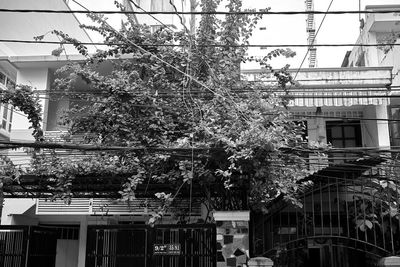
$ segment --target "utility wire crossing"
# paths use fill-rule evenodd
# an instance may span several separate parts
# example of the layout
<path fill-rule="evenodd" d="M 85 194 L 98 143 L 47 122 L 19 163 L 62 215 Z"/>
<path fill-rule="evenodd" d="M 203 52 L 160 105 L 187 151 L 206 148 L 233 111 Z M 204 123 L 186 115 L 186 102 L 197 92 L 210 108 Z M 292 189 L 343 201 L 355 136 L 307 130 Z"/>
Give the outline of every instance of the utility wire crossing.
<path fill-rule="evenodd" d="M 198 47 L 252 47 L 268 48 L 285 47 L 308 47 L 311 45 L 305 44 L 240 44 L 234 45 L 214 44 L 200 45 L 195 45 Z M 351 47 L 355 46 L 370 47 L 396 46 L 400 46 L 400 43 L 374 43 L 366 44 L 358 43 L 354 44 L 350 43 L 343 43 L 341 44 L 313 44 L 313 46 L 318 47 Z M 74 44 L 73 42 L 61 41 L 44 41 L 28 40 L 6 39 L 0 39 L 0 42 L 9 43 L 17 43 L 40 44 Z M 102 45 L 106 46 L 115 45 L 126 45 L 126 43 L 118 42 L 79 42 L 79 44 L 86 45 Z M 146 47 L 186 47 L 186 45 L 176 44 L 144 44 L 141 46 Z"/>
<path fill-rule="evenodd" d="M 77 10 L 62 10 L 40 9 L 9 9 L 1 8 L 0 12 L 23 13 L 45 13 L 68 14 L 72 13 L 83 14 L 132 14 L 155 15 L 159 14 L 174 15 L 180 14 L 178 15 L 293 15 L 316 14 L 337 14 L 335 15 L 344 14 L 381 14 L 396 13 L 400 13 L 400 9 L 393 9 L 371 10 L 358 11 L 352 10 L 330 11 L 270 11 L 266 10 L 254 11 L 253 10 L 236 12 L 222 11 L 211 12 L 199 11 L 192 12 L 186 11 L 148 11 L 144 12 L 140 11 L 122 11 L 118 10 L 114 11 L 110 10 L 95 11 Z"/>

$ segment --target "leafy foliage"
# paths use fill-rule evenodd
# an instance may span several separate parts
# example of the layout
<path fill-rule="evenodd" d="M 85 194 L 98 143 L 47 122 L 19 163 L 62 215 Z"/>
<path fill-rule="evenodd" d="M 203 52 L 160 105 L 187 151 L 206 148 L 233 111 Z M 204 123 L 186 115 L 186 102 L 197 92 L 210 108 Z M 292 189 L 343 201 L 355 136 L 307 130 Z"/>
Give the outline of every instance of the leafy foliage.
<path fill-rule="evenodd" d="M 79 176 L 102 174 L 116 175 L 130 174 L 122 184 L 120 193 L 123 200 L 128 201 L 135 198 L 135 191 L 139 184 L 168 183 L 176 187 L 177 191 L 156 193 L 156 197 L 163 200 L 164 205 L 153 221 L 161 218 L 164 211 L 174 204 L 174 199 L 181 194 L 191 195 L 190 186 L 198 185 L 210 208 L 235 209 L 249 208 L 266 210 L 268 202 L 282 195 L 289 201 L 299 203 L 296 198 L 297 182 L 309 173 L 305 159 L 304 150 L 309 145 L 302 138 L 303 126 L 291 121 L 286 107 L 288 99 L 276 93 L 289 90 L 287 85 L 293 83 L 286 67 L 274 72 L 267 61 L 276 56 L 294 56 L 291 50 L 275 50 L 268 52 L 262 60 L 247 57 L 245 45 L 249 40 L 260 16 L 228 14 L 224 19 L 218 19 L 212 13 L 202 16 L 196 35 L 184 31 L 173 31 L 162 27 L 156 30 L 144 25 L 126 23 L 119 32 L 111 28 L 101 15 L 89 14 L 98 26 L 83 26 L 104 36 L 108 49 L 99 51 L 94 55 L 89 55 L 86 48 L 76 40 L 59 31 L 52 31 L 64 42 L 73 42 L 78 51 L 88 59 L 83 63 L 69 64 L 59 70 L 54 90 L 63 92 L 74 103 L 64 115 L 61 123 L 69 129 L 67 140 L 76 135 L 83 136 L 82 143 L 109 146 L 115 145 L 146 148 L 157 147 L 167 148 L 166 152 L 111 152 L 87 155 L 82 158 L 61 157 L 55 153 L 39 153 L 35 155 L 32 166 L 35 173 L 57 181 L 54 191 L 60 196 L 67 199 L 72 196 L 71 186 Z M 250 82 L 240 75 L 240 64 L 250 60 L 256 61 L 277 79 L 276 87 L 272 89 L 259 82 Z M 202 0 L 200 5 L 204 11 L 215 11 L 220 1 Z M 241 11 L 241 0 L 230 0 L 226 7 L 232 12 Z M 83 95 L 76 90 L 83 84 L 87 94 Z M 198 152 L 195 148 L 207 148 L 207 152 Z M 173 47 L 175 43 L 184 47 Z"/>
<path fill-rule="evenodd" d="M 42 140 L 43 134 L 41 127 L 41 106 L 37 95 L 35 95 L 30 86 L 20 85 L 14 88 L 8 88 L 8 90 L 0 90 L 0 102 L 6 104 L 10 104 L 26 114 L 28 119 L 31 124 L 30 128 L 34 129 L 33 130 L 33 135 L 37 141 Z"/>

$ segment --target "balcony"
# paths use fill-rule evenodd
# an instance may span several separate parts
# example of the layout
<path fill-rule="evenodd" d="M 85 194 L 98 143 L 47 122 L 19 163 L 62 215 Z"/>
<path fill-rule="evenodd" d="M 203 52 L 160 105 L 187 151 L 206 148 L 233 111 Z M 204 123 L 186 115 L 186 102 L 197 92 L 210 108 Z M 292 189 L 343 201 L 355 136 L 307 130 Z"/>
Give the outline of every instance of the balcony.
<path fill-rule="evenodd" d="M 292 76 L 295 77 L 298 84 L 289 86 L 289 95 L 294 98 L 290 103 L 291 106 L 303 107 L 340 106 L 367 105 L 375 105 L 388 104 L 391 93 L 390 88 L 392 81 L 391 67 L 361 67 L 359 68 L 317 68 L 301 69 L 296 76 L 297 69 L 289 70 Z M 283 91 L 278 89 L 276 79 L 267 69 L 256 69 L 254 70 L 242 70 L 242 74 L 246 80 L 256 82 L 263 82 L 267 87 L 265 89 L 275 93 L 285 94 Z"/>
<path fill-rule="evenodd" d="M 367 5 L 366 10 L 370 11 L 389 10 L 387 9 L 393 10 L 393 13 L 383 13 L 367 14 L 366 18 L 366 22 L 364 28 L 365 31 L 370 32 L 386 32 L 384 33 L 399 32 L 400 30 L 400 5 Z"/>

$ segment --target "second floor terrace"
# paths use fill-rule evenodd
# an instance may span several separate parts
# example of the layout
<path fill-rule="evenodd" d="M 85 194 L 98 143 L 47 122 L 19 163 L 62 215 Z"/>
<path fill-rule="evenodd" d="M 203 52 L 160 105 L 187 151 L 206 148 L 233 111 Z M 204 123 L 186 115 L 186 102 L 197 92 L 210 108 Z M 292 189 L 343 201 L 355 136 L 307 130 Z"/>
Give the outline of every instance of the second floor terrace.
<path fill-rule="evenodd" d="M 296 84 L 288 85 L 288 96 L 293 98 L 289 105 L 296 107 L 320 107 L 325 106 L 330 107 L 363 105 L 374 105 L 389 104 L 391 96 L 396 92 L 391 88 L 392 80 L 392 67 L 363 67 L 361 68 L 308 68 L 299 70 L 295 69 L 289 70 L 290 75 L 294 78 Z M 278 90 L 276 78 L 268 69 L 251 69 L 242 71 L 243 78 L 249 81 L 263 82 L 273 93 L 284 94 L 284 90 Z"/>

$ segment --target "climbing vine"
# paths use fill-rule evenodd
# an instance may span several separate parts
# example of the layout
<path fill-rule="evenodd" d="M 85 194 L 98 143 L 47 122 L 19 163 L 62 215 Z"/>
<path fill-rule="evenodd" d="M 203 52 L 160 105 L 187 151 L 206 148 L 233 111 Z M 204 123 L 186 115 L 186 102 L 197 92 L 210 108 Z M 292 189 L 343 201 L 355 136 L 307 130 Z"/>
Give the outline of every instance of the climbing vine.
<path fill-rule="evenodd" d="M 154 196 L 162 200 L 163 205 L 151 222 L 156 222 L 180 195 L 191 196 L 192 185 L 202 191 L 196 193 L 204 199 L 210 209 L 252 209 L 266 211 L 269 203 L 280 196 L 293 203 L 301 205 L 296 196 L 299 181 L 309 174 L 305 153 L 309 145 L 302 137 L 304 126 L 292 121 L 286 108 L 289 100 L 278 92 L 286 92 L 293 81 L 287 71 L 288 66 L 276 71 L 269 65 L 269 59 L 276 56 L 294 56 L 292 50 L 269 50 L 261 60 L 248 57 L 245 46 L 249 41 L 260 16 L 229 14 L 223 19 L 211 14 L 204 15 L 195 34 L 185 31 L 174 31 L 162 26 L 154 30 L 148 26 L 126 22 L 120 31 L 113 29 L 101 15 L 90 14 L 91 19 L 99 26 L 82 26 L 104 35 L 107 49 L 97 51 L 95 55 L 89 55 L 85 46 L 75 39 L 59 31 L 52 31 L 64 42 L 73 42 L 78 51 L 88 59 L 82 63 L 69 64 L 58 70 L 53 89 L 57 94 L 64 93 L 72 103 L 59 122 L 69 129 L 64 141 L 71 141 L 75 135 L 82 136 L 81 143 L 94 145 L 136 147 L 144 148 L 139 152 L 93 152 L 78 158 L 61 156 L 56 153 L 35 153 L 31 171 L 37 175 L 48 177 L 49 181 L 57 181 L 50 187 L 56 196 L 68 199 L 74 195 L 73 186 L 80 177 L 87 175 L 127 176 L 121 183 L 120 195 L 123 201 L 134 200 L 139 185 L 168 184 L 174 190 L 159 192 Z M 261 82 L 250 82 L 240 75 L 240 64 L 249 61 L 255 61 L 268 71 L 267 75 L 277 78 L 276 86 L 271 89 Z M 202 0 L 200 4 L 203 10 L 211 13 L 216 10 L 220 1 Z M 227 7 L 231 12 L 241 11 L 241 0 L 229 0 Z M 40 119 L 35 117 L 30 115 L 37 138 L 42 134 L 38 127 Z M 84 82 L 87 94 L 78 93 L 76 85 Z M 25 107 L 28 112 L 37 112 L 37 104 Z M 150 148 L 167 148 L 164 152 L 152 152 Z"/>
<path fill-rule="evenodd" d="M 42 141 L 43 136 L 43 132 L 41 128 L 41 107 L 38 96 L 34 93 L 31 87 L 26 85 L 18 85 L 17 87 L 6 90 L 0 90 L 0 102 L 4 104 L 9 104 L 18 109 L 26 115 L 28 119 L 31 124 L 30 128 L 34 129 L 32 134 L 37 141 Z"/>

